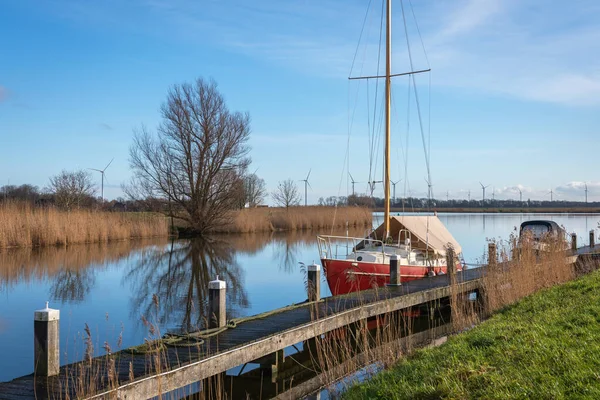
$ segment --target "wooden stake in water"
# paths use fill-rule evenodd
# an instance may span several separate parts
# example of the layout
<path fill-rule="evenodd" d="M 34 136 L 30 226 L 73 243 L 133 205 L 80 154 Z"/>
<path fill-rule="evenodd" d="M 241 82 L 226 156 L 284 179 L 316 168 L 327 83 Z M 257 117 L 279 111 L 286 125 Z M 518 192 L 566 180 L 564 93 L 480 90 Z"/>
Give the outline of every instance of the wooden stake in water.
<path fill-rule="evenodd" d="M 571 236 L 571 249 L 574 251 L 578 250 L 577 249 L 577 237 L 576 233 L 572 233 Z"/>
<path fill-rule="evenodd" d="M 398 256 L 394 254 L 390 256 L 390 281 L 389 285 L 392 286 L 397 286 L 401 285 L 401 277 L 400 264 L 398 261 Z"/>
<path fill-rule="evenodd" d="M 35 375 L 47 377 L 57 375 L 60 368 L 59 335 L 59 325 L 60 311 L 58 310 L 49 308 L 47 301 L 45 308 L 34 312 L 34 367 Z"/>
<path fill-rule="evenodd" d="M 218 274 L 216 279 L 209 282 L 209 328 L 218 328 L 226 326 L 226 282 L 219 279 Z"/>
<path fill-rule="evenodd" d="M 307 291 L 308 301 L 320 301 L 320 272 L 321 268 L 320 265 L 314 264 L 307 266 Z"/>
<path fill-rule="evenodd" d="M 595 245 L 595 236 L 594 238 L 595 233 L 594 230 L 591 230 L 589 233 L 589 240 L 590 244 L 589 244 L 592 249 Z"/>
<path fill-rule="evenodd" d="M 494 243 L 489 243 L 488 246 L 488 264 L 489 266 L 493 266 L 496 264 L 497 260 L 497 255 L 496 244 Z"/>

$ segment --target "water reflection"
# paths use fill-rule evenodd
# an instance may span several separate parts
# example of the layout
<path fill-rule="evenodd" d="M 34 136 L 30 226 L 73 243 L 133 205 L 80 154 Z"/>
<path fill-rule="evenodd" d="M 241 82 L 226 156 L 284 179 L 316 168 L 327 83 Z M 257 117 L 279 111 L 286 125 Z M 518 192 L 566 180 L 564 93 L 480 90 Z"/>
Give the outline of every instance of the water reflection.
<path fill-rule="evenodd" d="M 175 327 L 186 332 L 204 326 L 207 319 L 206 304 L 208 297 L 208 282 L 218 276 L 227 282 L 227 301 L 230 314 L 249 306 L 249 301 L 244 285 L 244 272 L 240 267 L 234 256 L 235 252 L 230 243 L 217 237 L 209 239 L 196 239 L 174 242 L 167 248 L 153 248 L 144 250 L 138 261 L 132 264 L 122 280 L 131 286 L 132 300 L 131 315 L 132 319 L 144 316 L 169 327 Z M 152 302 L 152 296 L 157 294 L 159 301 L 158 307 Z M 230 319 L 236 315 L 229 315 Z"/>
<path fill-rule="evenodd" d="M 53 279 L 50 289 L 51 296 L 49 297 L 53 300 L 57 300 L 63 303 L 68 302 L 75 303 L 83 301 L 93 286 L 96 278 L 95 271 L 89 268 L 78 268 L 74 269 L 68 268 L 58 272 Z"/>
<path fill-rule="evenodd" d="M 123 241 L 116 242 L 60 247 L 26 248 L 12 249 L 0 252 L 0 293 L 9 292 L 15 285 L 48 279 L 51 283 L 50 299 L 62 303 L 81 302 L 94 285 L 96 272 L 101 271 L 123 259 L 127 258 L 131 253 L 151 245 L 163 246 L 169 242 L 165 238 L 155 240 Z"/>

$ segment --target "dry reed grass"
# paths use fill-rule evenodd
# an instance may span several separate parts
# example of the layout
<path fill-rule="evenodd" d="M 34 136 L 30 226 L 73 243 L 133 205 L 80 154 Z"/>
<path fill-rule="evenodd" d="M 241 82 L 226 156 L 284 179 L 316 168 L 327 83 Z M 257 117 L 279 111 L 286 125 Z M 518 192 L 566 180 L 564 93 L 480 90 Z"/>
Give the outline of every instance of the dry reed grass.
<path fill-rule="evenodd" d="M 358 207 L 334 207 L 310 206 L 306 207 L 274 208 L 275 207 L 246 209 L 233 213 L 231 219 L 232 223 L 215 230 L 218 233 L 246 233 L 279 231 L 337 229 L 348 227 L 370 227 L 372 223 L 372 214 L 370 209 Z"/>
<path fill-rule="evenodd" d="M 36 208 L 24 203 L 8 203 L 0 204 L 0 250 L 15 247 L 64 246 L 79 243 L 104 243 L 110 241 L 149 237 L 168 236 L 169 228 L 167 219 L 159 215 L 147 213 L 118 213 L 87 210 L 62 211 L 52 207 L 44 208 Z"/>
<path fill-rule="evenodd" d="M 566 263 L 567 250 L 565 237 L 546 236 L 537 242 L 527 235 L 518 239 L 514 232 L 507 242 L 493 242 L 498 249 L 498 256 L 492 255 L 485 275 L 483 279 L 483 287 L 485 306 L 485 313 L 488 315 L 542 289 L 566 282 L 575 278 L 575 271 L 574 266 Z M 543 251 L 537 250 L 543 247 Z"/>

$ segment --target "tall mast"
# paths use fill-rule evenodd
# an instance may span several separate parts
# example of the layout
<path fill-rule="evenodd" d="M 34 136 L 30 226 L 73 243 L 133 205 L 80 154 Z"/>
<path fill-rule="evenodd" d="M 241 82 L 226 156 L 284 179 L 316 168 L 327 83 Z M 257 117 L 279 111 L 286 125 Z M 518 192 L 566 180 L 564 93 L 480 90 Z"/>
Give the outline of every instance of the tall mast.
<path fill-rule="evenodd" d="M 387 0 L 386 36 L 386 64 L 385 87 L 385 128 L 386 132 L 385 147 L 385 172 L 384 176 L 385 182 L 385 198 L 384 202 L 385 206 L 384 218 L 385 224 L 385 240 L 390 234 L 390 163 L 391 143 L 390 135 L 391 129 L 390 125 L 391 121 L 390 111 L 391 107 L 391 0 Z"/>

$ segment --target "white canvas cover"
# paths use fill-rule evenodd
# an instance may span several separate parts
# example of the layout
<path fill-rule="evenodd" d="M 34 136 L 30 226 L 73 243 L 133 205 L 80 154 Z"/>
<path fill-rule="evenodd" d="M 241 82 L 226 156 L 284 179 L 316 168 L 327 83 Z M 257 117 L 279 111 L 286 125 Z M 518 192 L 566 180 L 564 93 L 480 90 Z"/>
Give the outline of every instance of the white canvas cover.
<path fill-rule="evenodd" d="M 414 216 L 394 216 L 390 217 L 390 235 L 394 243 L 398 243 L 400 231 L 404 229 L 408 230 L 411 234 L 411 243 L 412 247 L 430 251 L 444 257 L 446 253 L 445 248 L 450 244 L 452 245 L 456 254 L 460 254 L 462 250 L 461 246 L 454 238 L 437 216 Z M 382 238 L 384 233 L 384 223 L 375 230 L 377 238 Z M 406 239 L 404 231 L 399 239 L 403 242 Z"/>

